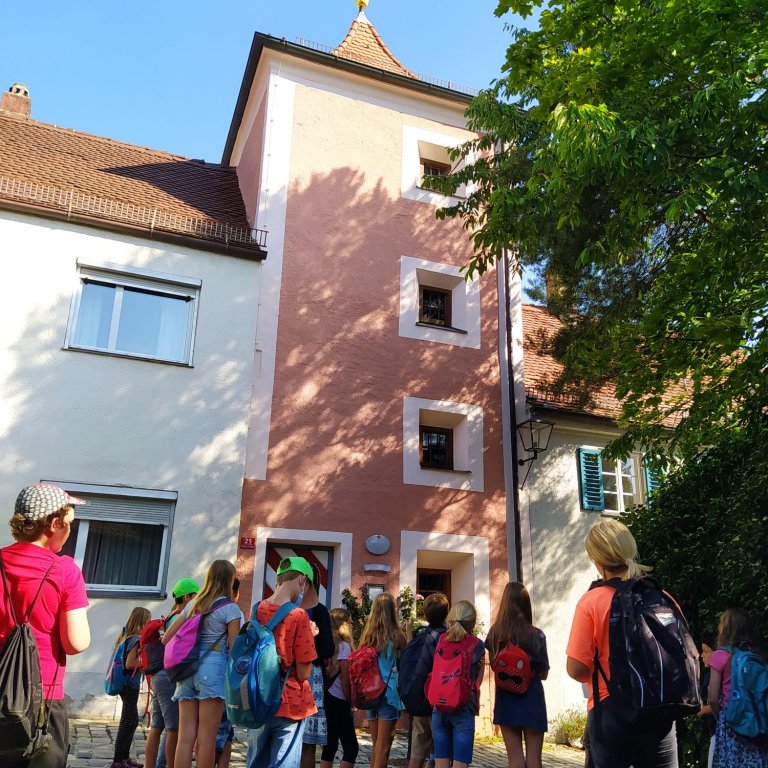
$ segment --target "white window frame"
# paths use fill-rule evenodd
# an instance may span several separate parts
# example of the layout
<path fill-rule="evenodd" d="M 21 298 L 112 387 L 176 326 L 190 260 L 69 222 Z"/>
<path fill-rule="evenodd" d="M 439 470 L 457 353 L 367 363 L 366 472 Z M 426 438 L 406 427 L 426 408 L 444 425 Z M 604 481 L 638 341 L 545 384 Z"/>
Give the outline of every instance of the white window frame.
<path fill-rule="evenodd" d="M 78 280 L 72 299 L 64 347 L 66 349 L 187 366 L 192 366 L 200 290 L 203 281 L 198 279 L 103 261 L 78 259 Z M 150 291 L 185 300 L 188 304 L 188 314 L 183 357 L 178 360 L 140 353 L 120 351 L 116 346 L 123 291 L 126 287 Z M 112 285 L 117 289 L 112 315 L 109 340 L 106 348 L 75 343 L 83 286 L 88 279 Z"/>
<path fill-rule="evenodd" d="M 436 206 L 453 205 L 466 196 L 469 190 L 466 185 L 462 185 L 452 197 L 422 187 L 423 165 L 422 158 L 448 163 L 455 169 L 467 162 L 471 163 L 474 158 L 472 154 L 462 161 L 451 162 L 447 155 L 448 148 L 458 147 L 471 137 L 461 138 L 404 124 L 402 142 L 401 195 L 405 198 Z"/>
<path fill-rule="evenodd" d="M 400 263 L 400 302 L 399 333 L 401 337 L 446 344 L 466 348 L 479 349 L 481 342 L 481 310 L 479 282 L 477 278 L 467 281 L 457 265 L 430 261 L 401 254 Z M 419 298 L 421 286 L 451 291 L 451 327 L 421 322 L 419 316 Z"/>
<path fill-rule="evenodd" d="M 484 488 L 483 443 L 483 408 L 473 404 L 413 397 L 405 397 L 403 401 L 403 482 L 407 484 L 482 492 Z M 449 428 L 453 430 L 453 469 L 441 469 L 422 467 L 420 461 L 421 425 Z"/>
<path fill-rule="evenodd" d="M 629 508 L 625 506 L 622 479 L 624 475 L 621 471 L 623 460 L 614 461 L 614 466 L 612 472 L 606 469 L 607 458 L 602 457 L 602 465 L 601 480 L 603 488 L 604 504 L 603 514 L 610 516 L 619 516 L 625 514 Z M 641 454 L 634 452 L 628 457 L 633 461 L 634 473 L 634 489 L 632 506 L 642 504 L 647 497 L 647 490 L 644 486 L 644 480 L 640 478 L 644 473 L 642 472 L 643 464 Z M 615 496 L 617 503 L 618 509 L 609 509 L 606 504 L 609 493 L 606 489 L 604 477 L 611 474 L 616 482 L 616 491 Z"/>
<path fill-rule="evenodd" d="M 145 499 L 170 502 L 170 508 L 167 523 L 138 521 L 128 515 L 109 517 L 108 522 L 132 525 L 160 525 L 164 526 L 156 583 L 152 585 L 125 585 L 86 583 L 87 593 L 102 596 L 118 596 L 122 594 L 156 596 L 164 596 L 173 524 L 178 493 L 174 491 L 66 482 L 57 480 L 40 480 L 44 483 L 53 483 L 73 495 L 84 494 L 87 503 L 87 494 L 110 497 Z M 75 515 L 78 522 L 77 539 L 73 558 L 82 571 L 84 564 L 90 521 L 106 521 L 105 517 L 89 517 L 87 504 L 75 508 Z"/>

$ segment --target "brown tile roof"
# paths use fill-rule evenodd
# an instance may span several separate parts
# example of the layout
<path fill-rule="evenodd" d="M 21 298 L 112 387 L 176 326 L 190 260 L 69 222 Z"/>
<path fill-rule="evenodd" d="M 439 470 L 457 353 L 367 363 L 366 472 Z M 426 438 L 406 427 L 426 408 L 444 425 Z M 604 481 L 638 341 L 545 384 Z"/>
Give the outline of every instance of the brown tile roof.
<path fill-rule="evenodd" d="M 532 404 L 554 409 L 614 419 L 621 413 L 621 406 L 612 383 L 608 383 L 590 389 L 585 399 L 583 392 L 561 392 L 554 386 L 563 369 L 563 365 L 547 352 L 547 345 L 561 327 L 561 322 L 543 307 L 524 303 L 522 313 L 523 325 L 524 379 L 527 400 Z M 685 388 L 680 385 L 669 389 L 670 396 L 685 396 Z M 668 426 L 673 426 L 677 419 L 669 418 L 663 422 Z"/>
<path fill-rule="evenodd" d="M 397 60 L 382 40 L 374 27 L 367 19 L 363 11 L 360 11 L 359 15 L 353 22 L 346 36 L 339 46 L 332 51 L 332 55 L 352 60 L 362 64 L 392 72 L 397 74 L 416 79 L 415 75 Z"/>
<path fill-rule="evenodd" d="M 60 191 L 81 193 L 81 199 L 117 202 L 125 207 L 154 209 L 177 220 L 193 221 L 189 234 L 210 239 L 205 232 L 218 225 L 242 228 L 249 228 L 235 168 L 209 163 L 71 130 L 25 118 L 0 114 L 0 176 L 4 181 L 0 191 L 0 199 L 9 199 L 9 190 L 53 188 Z M 110 220 L 110 214 L 101 217 Z"/>

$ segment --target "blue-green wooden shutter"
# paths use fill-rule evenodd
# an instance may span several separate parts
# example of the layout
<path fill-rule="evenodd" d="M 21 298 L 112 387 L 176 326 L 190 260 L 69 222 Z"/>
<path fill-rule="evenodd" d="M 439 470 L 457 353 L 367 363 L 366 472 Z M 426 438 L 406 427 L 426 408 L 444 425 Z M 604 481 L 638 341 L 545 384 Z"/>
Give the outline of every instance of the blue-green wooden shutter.
<path fill-rule="evenodd" d="M 580 448 L 578 453 L 581 499 L 581 508 L 588 510 L 603 511 L 605 506 L 602 476 L 602 463 L 600 451 L 596 449 Z"/>
<path fill-rule="evenodd" d="M 663 476 L 663 472 L 650 466 L 649 458 L 647 455 L 643 460 L 645 474 L 647 497 L 647 502 L 650 506 L 652 496 L 660 485 Z"/>

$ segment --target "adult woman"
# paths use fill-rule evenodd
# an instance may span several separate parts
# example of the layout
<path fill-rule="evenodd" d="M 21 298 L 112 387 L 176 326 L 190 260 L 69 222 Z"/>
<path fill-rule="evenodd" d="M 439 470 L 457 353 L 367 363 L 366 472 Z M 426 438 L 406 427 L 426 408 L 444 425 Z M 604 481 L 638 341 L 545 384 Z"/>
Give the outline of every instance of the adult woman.
<path fill-rule="evenodd" d="M 566 669 L 570 677 L 589 686 L 588 717 L 589 744 L 596 768 L 678 768 L 675 725 L 673 721 L 662 719 L 645 722 L 633 721 L 612 701 L 603 675 L 598 677 L 598 692 L 593 691 L 594 660 L 596 653 L 602 670 L 609 676 L 609 617 L 614 588 L 608 584 L 589 590 L 577 604 L 568 644 Z M 617 578 L 623 580 L 640 577 L 651 571 L 650 567 L 639 564 L 636 542 L 628 528 L 616 519 L 603 519 L 592 527 L 585 540 L 586 552 L 604 581 Z M 595 693 L 599 702 L 595 706 Z"/>
<path fill-rule="evenodd" d="M 209 568 L 204 585 L 195 598 L 185 607 L 180 616 L 168 629 L 161 641 L 166 645 L 191 615 L 207 613 L 200 636 L 201 658 L 197 673 L 177 683 L 174 699 L 179 702 L 179 731 L 174 768 L 191 768 L 193 748 L 199 768 L 214 768 L 216 739 L 224 708 L 224 693 L 226 666 L 229 652 L 243 622 L 242 612 L 232 600 L 235 568 L 228 560 L 215 560 Z"/>
<path fill-rule="evenodd" d="M 509 768 L 540 768 L 544 735 L 547 729 L 546 706 L 542 681 L 547 678 L 549 667 L 546 640 L 543 632 L 532 624 L 532 611 L 529 593 L 521 582 L 510 582 L 505 587 L 496 619 L 489 632 L 486 642 L 492 665 L 510 641 L 526 652 L 531 660 L 532 677 L 528 689 L 523 693 L 513 693 L 496 687 L 493 723 L 500 727 L 505 744 Z"/>

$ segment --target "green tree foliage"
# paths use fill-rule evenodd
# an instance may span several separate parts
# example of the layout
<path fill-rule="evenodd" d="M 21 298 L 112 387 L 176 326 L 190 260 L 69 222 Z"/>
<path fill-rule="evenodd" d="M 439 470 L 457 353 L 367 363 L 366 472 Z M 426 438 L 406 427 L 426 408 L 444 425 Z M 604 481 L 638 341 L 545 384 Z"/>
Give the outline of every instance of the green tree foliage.
<path fill-rule="evenodd" d="M 730 436 L 725 436 L 715 445 L 671 471 L 655 493 L 650 506 L 637 508 L 625 518 L 638 543 L 641 562 L 652 565 L 657 578 L 679 602 L 697 639 L 705 632 L 716 632 L 721 612 L 728 606 L 740 606 L 753 617 L 764 639 L 768 641 L 768 580 L 766 576 L 768 561 L 768 420 L 756 419 L 748 428 Z M 685 757 L 681 766 L 700 766 L 707 753 L 708 736 L 700 723 L 688 719 L 679 732 Z"/>
<path fill-rule="evenodd" d="M 637 444 L 657 454 L 691 455 L 765 408 L 768 305 L 768 5 L 762 0 L 646 0 L 639 2 L 501 0 L 495 13 L 515 12 L 524 16 L 541 6 L 538 30 L 514 29 L 501 80 L 474 100 L 468 111 L 469 126 L 482 136 L 454 152 L 468 161 L 450 176 L 428 181 L 443 193 L 470 181 L 470 194 L 437 215 L 460 217 L 473 238 L 474 254 L 467 272 L 482 273 L 506 248 L 524 265 L 549 278 L 548 307 L 565 323 L 554 349 L 568 369 L 559 386 L 581 392 L 578 382 L 612 380 L 624 405 L 620 425 L 627 431 L 610 449 L 618 456 Z"/>

